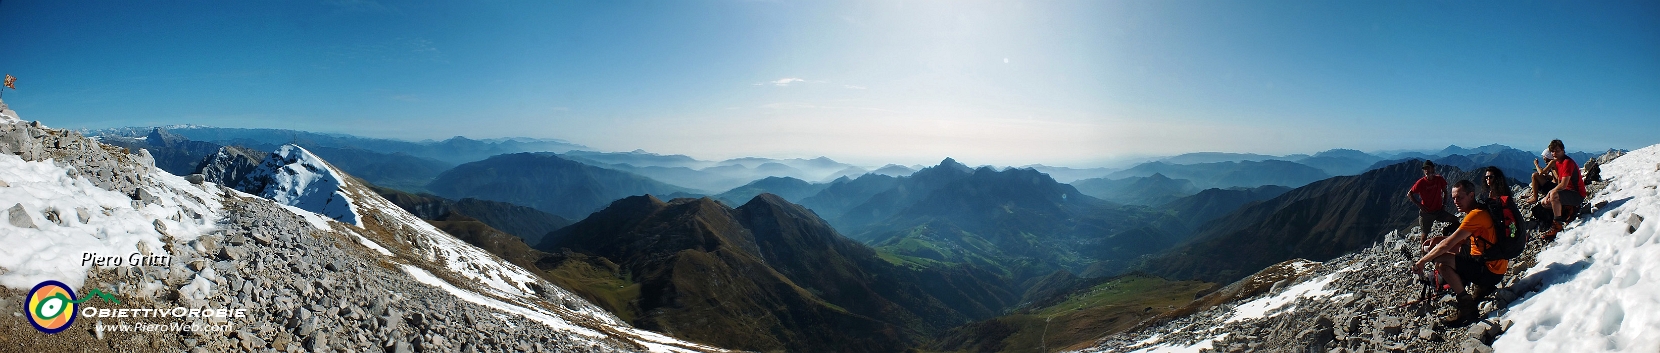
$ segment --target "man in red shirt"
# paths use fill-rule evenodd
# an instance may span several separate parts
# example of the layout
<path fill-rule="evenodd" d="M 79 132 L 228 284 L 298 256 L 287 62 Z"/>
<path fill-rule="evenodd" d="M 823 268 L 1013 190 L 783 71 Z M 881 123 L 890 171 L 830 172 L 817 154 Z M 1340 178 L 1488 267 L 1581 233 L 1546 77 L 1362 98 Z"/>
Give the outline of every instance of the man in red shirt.
<path fill-rule="evenodd" d="M 1555 174 L 1555 187 L 1551 189 L 1544 199 L 1545 203 L 1550 205 L 1554 217 L 1551 221 L 1552 227 L 1541 235 L 1542 239 L 1550 240 L 1554 239 L 1555 235 L 1562 230 L 1564 220 L 1573 218 L 1573 214 L 1564 215 L 1564 211 L 1576 211 L 1579 205 L 1583 203 L 1586 191 L 1584 186 L 1579 167 L 1573 159 L 1566 154 L 1565 146 L 1560 139 L 1550 141 L 1548 150 L 1553 156 L 1550 165 Z"/>
<path fill-rule="evenodd" d="M 1427 240 L 1435 222 L 1456 222 L 1457 218 L 1447 211 L 1444 203 L 1447 183 L 1445 179 L 1436 173 L 1436 165 L 1431 161 L 1426 160 L 1422 167 L 1424 176 L 1415 182 L 1409 190 L 1408 195 L 1408 200 L 1420 208 L 1420 216 L 1421 240 Z M 1444 237 L 1447 233 L 1447 228 L 1443 228 L 1436 234 Z"/>

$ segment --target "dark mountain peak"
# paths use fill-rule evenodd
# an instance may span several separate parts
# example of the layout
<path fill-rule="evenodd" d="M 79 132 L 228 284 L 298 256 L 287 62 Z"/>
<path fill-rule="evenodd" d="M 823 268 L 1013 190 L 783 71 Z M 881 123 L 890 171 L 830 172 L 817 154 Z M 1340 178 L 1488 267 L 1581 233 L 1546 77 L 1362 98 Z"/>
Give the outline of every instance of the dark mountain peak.
<path fill-rule="evenodd" d="M 713 198 L 706 196 L 693 198 L 689 197 L 676 198 L 667 202 L 666 206 L 671 208 L 682 207 L 686 208 L 689 212 L 702 213 L 726 209 L 726 207 Z"/>
<path fill-rule="evenodd" d="M 581 252 L 592 251 L 597 255 L 614 258 L 628 258 L 644 254 L 665 254 L 687 249 L 712 251 L 728 244 L 751 254 L 755 253 L 753 241 L 732 217 L 730 210 L 711 198 L 678 198 L 665 202 L 651 195 L 639 195 L 616 200 L 609 206 L 576 223 L 548 234 L 539 247 L 548 251 L 567 248 Z"/>
<path fill-rule="evenodd" d="M 1338 148 L 1324 151 L 1314 154 L 1313 157 L 1334 157 L 1361 158 L 1373 159 L 1380 158 L 1375 156 L 1358 150 Z"/>
<path fill-rule="evenodd" d="M 628 152 L 630 153 L 637 154 L 652 154 L 642 149 L 637 149 L 632 151 Z"/>
<path fill-rule="evenodd" d="M 761 193 L 754 197 L 747 203 L 743 206 L 747 206 L 758 203 L 768 205 L 774 205 L 789 204 L 788 201 L 777 195 L 770 193 Z"/>
<path fill-rule="evenodd" d="M 609 204 L 602 212 L 613 210 L 631 210 L 647 212 L 648 213 L 665 207 L 667 203 L 650 194 L 631 196 L 616 200 Z"/>
<path fill-rule="evenodd" d="M 737 208 L 738 213 L 751 214 L 764 210 L 769 214 L 783 214 L 792 216 L 798 218 L 817 218 L 817 216 L 803 207 L 790 202 L 782 197 L 771 193 L 763 193 L 754 197 L 743 205 Z"/>
<path fill-rule="evenodd" d="M 189 139 L 172 133 L 161 127 L 155 127 L 150 133 L 146 135 L 146 143 L 153 146 L 170 146 L 179 142 L 186 141 Z"/>
<path fill-rule="evenodd" d="M 937 167 L 944 169 L 955 170 L 966 172 L 972 171 L 971 168 L 954 160 L 953 158 L 947 157 L 939 163 Z"/>
<path fill-rule="evenodd" d="M 832 164 L 839 163 L 825 156 L 821 156 L 816 158 L 810 159 L 809 161 L 817 163 L 823 163 Z"/>
<path fill-rule="evenodd" d="M 465 137 L 458 135 L 445 140 L 444 139 L 443 143 L 448 144 L 471 143 L 476 141 Z"/>
<path fill-rule="evenodd" d="M 1470 152 L 1470 150 L 1456 145 L 1450 145 L 1436 154 L 1444 156 L 1447 155 L 1461 154 L 1465 154 Z"/>
<path fill-rule="evenodd" d="M 797 178 L 786 176 L 770 176 L 757 180 L 751 183 L 778 184 L 807 184 L 808 182 Z"/>
<path fill-rule="evenodd" d="M 1155 173 L 1147 177 L 1146 176 L 1147 180 L 1152 181 L 1168 181 L 1172 179 L 1164 175 L 1165 174 L 1155 172 Z"/>
<path fill-rule="evenodd" d="M 917 172 L 913 169 L 905 166 L 894 164 L 889 164 L 870 172 L 870 174 L 875 174 L 893 176 L 906 176 Z"/>

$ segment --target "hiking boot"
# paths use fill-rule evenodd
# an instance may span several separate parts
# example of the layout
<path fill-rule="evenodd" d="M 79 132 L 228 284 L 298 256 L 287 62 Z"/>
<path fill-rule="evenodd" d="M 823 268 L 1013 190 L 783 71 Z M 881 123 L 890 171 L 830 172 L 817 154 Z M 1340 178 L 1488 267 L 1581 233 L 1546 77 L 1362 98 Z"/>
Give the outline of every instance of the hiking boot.
<path fill-rule="evenodd" d="M 1487 297 L 1496 291 L 1496 287 L 1491 285 L 1474 284 L 1472 290 L 1470 291 L 1471 297 L 1479 301 Z"/>
<path fill-rule="evenodd" d="M 1440 322 L 1443 326 L 1454 327 L 1460 326 L 1464 323 L 1475 317 L 1478 313 L 1477 300 L 1468 293 L 1457 295 L 1456 302 L 1456 311 L 1442 318 Z"/>
<path fill-rule="evenodd" d="M 1563 228 L 1563 222 L 1553 222 L 1550 229 L 1541 234 L 1541 239 L 1547 241 L 1554 241 L 1555 237 Z"/>

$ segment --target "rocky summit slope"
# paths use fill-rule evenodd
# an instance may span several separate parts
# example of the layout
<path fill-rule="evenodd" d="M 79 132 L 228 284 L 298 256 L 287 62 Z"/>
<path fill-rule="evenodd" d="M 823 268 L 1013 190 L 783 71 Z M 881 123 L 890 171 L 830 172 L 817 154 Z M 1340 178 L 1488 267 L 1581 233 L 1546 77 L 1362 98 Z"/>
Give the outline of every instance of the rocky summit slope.
<path fill-rule="evenodd" d="M 1551 243 L 1535 239 L 1511 267 L 1496 293 L 1480 304 L 1481 320 L 1465 326 L 1441 326 L 1435 317 L 1451 310 L 1451 296 L 1432 297 L 1429 306 L 1405 305 L 1420 298 L 1423 287 L 1407 269 L 1421 252 L 1407 235 L 1416 229 L 1391 232 L 1370 247 L 1320 263 L 1297 259 L 1277 264 L 1199 299 L 1187 307 L 1144 322 L 1139 328 L 1068 349 L 1086 352 L 1494 352 L 1584 352 L 1593 351 L 1652 352 L 1660 348 L 1660 319 L 1650 315 L 1660 301 L 1660 283 L 1654 276 L 1660 245 L 1653 222 L 1643 222 L 1660 211 L 1660 144 L 1620 157 L 1616 151 L 1598 158 L 1608 182 L 1591 184 L 1587 210 Z"/>
<path fill-rule="evenodd" d="M 303 148 L 289 147 L 265 157 L 260 167 L 248 175 L 247 192 L 226 187 L 198 175 L 179 177 L 160 171 L 146 152 L 134 153 L 69 132 L 22 121 L 0 103 L 0 200 L 8 217 L 0 228 L 0 290 L 0 309 L 19 318 L 25 292 L 43 280 L 59 280 L 85 297 L 94 289 L 114 294 L 111 299 L 80 304 L 112 309 L 187 308 L 244 309 L 245 317 L 82 317 L 65 331 L 50 335 L 38 332 L 23 319 L 0 320 L 0 351 L 72 350 L 79 351 L 404 351 L 719 351 L 633 328 L 573 294 L 446 234 L 398 208 Z M 97 266 L 81 260 L 84 253 L 125 257 L 130 254 L 171 260 L 138 266 Z M 230 325 L 226 331 L 134 331 L 141 324 Z"/>

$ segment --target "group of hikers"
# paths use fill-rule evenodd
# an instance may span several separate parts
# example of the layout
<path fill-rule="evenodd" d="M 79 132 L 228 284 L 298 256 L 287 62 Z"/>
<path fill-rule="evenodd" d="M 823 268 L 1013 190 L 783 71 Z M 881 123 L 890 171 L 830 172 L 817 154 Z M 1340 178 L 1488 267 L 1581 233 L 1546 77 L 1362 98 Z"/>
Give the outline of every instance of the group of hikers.
<path fill-rule="evenodd" d="M 1480 169 L 1485 195 L 1470 180 L 1458 180 L 1447 190 L 1447 181 L 1436 172 L 1436 164 L 1426 160 L 1422 165 L 1423 177 L 1415 182 L 1408 191 L 1408 199 L 1419 207 L 1422 255 L 1411 267 L 1414 274 L 1423 275 L 1426 264 L 1434 263 L 1436 271 L 1426 277 L 1433 286 L 1451 289 L 1456 298 L 1456 312 L 1442 318 L 1441 323 L 1451 326 L 1471 322 L 1478 314 L 1477 301 L 1493 293 L 1508 269 L 1510 260 L 1523 252 L 1528 236 L 1518 204 L 1534 204 L 1532 215 L 1542 241 L 1552 242 L 1567 220 L 1572 220 L 1586 196 L 1585 180 L 1595 176 L 1595 165 L 1586 164 L 1592 175 L 1580 176 L 1581 169 L 1567 153 L 1561 140 L 1552 140 L 1541 157 L 1547 163 L 1543 167 L 1535 160 L 1530 195 L 1521 201 L 1516 199 L 1502 170 L 1494 165 Z M 1461 219 L 1446 210 L 1445 201 L 1448 194 L 1457 211 L 1464 214 Z M 1438 229 L 1433 227 L 1437 221 L 1452 224 Z M 1474 287 L 1467 291 L 1466 283 Z"/>

